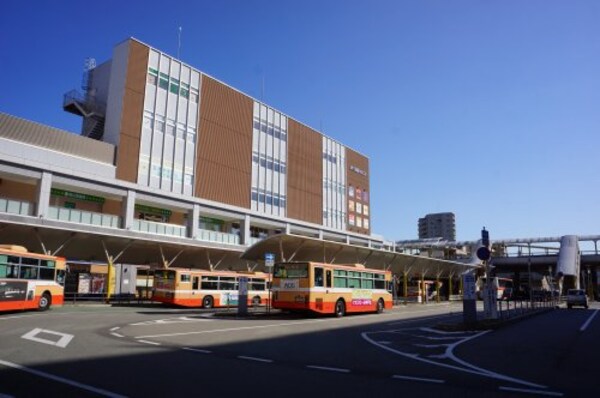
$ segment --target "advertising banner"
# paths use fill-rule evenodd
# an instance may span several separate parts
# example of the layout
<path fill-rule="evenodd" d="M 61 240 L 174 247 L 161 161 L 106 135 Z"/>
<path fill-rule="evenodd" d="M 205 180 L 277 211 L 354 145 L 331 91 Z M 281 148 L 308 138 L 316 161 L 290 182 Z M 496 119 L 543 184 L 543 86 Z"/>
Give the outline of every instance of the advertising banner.
<path fill-rule="evenodd" d="M 0 302 L 7 301 L 19 301 L 26 300 L 28 283 L 25 281 L 2 281 L 0 284 Z"/>

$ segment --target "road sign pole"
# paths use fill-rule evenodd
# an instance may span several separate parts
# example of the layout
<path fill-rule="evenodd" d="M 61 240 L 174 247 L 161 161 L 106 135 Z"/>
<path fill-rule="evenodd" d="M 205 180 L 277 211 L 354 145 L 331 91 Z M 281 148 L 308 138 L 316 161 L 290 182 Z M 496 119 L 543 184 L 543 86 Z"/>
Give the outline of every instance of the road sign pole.
<path fill-rule="evenodd" d="M 462 276 L 463 296 L 463 323 L 466 325 L 472 325 L 477 322 L 476 299 L 475 278 L 473 274 L 469 273 Z"/>
<path fill-rule="evenodd" d="M 273 268 L 275 260 L 275 255 L 272 253 L 265 253 L 265 266 L 268 268 L 269 272 L 269 285 L 268 294 L 267 313 L 269 313 L 270 314 L 272 298 L 272 286 L 273 272 Z"/>

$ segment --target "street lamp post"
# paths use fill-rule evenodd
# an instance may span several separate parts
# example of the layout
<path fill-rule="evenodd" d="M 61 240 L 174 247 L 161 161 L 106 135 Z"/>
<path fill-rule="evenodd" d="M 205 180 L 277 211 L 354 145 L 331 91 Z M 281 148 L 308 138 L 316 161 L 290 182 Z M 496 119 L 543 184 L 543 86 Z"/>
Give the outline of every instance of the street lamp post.
<path fill-rule="evenodd" d="M 530 307 L 533 307 L 533 290 L 532 286 L 531 267 L 531 246 L 532 245 L 528 244 L 528 284 Z"/>

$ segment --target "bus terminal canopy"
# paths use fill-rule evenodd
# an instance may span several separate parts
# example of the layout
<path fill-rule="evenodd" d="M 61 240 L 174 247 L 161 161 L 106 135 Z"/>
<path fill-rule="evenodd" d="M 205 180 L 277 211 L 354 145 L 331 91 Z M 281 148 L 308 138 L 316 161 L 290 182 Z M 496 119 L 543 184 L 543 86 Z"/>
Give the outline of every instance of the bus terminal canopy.
<path fill-rule="evenodd" d="M 464 272 L 478 268 L 478 265 L 438 259 L 415 255 L 411 255 L 373 248 L 323 240 L 302 236 L 283 234 L 279 234 L 260 241 L 247 249 L 242 255 L 242 259 L 264 265 L 265 254 L 272 253 L 275 257 L 275 262 L 296 261 L 309 261 L 340 264 L 362 264 L 368 268 L 390 270 L 395 274 L 401 274 L 405 272 L 410 276 L 418 275 L 427 278 L 437 278 L 458 276 Z"/>

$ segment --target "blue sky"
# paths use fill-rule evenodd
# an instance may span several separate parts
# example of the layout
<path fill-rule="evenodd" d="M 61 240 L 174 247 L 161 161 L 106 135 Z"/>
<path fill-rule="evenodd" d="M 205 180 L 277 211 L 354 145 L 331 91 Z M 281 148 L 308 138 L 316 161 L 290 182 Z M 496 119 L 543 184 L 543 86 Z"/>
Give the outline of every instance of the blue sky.
<path fill-rule="evenodd" d="M 486 225 L 492 239 L 600 233 L 600 2 L 571 0 L 457 1 L 314 1 L 104 1 L 100 2 L 4 0 L 0 17 L 0 111 L 72 131 L 79 131 L 80 119 L 61 110 L 62 94 L 80 86 L 84 58 L 95 57 L 99 63 L 111 58 L 113 46 L 131 35 L 168 54 L 177 55 L 177 27 L 182 26 L 182 60 L 346 144 L 371 158 L 372 230 L 388 239 L 416 239 L 418 218 L 431 212 L 454 211 L 457 218 L 457 239 L 478 239 L 481 227 Z"/>

